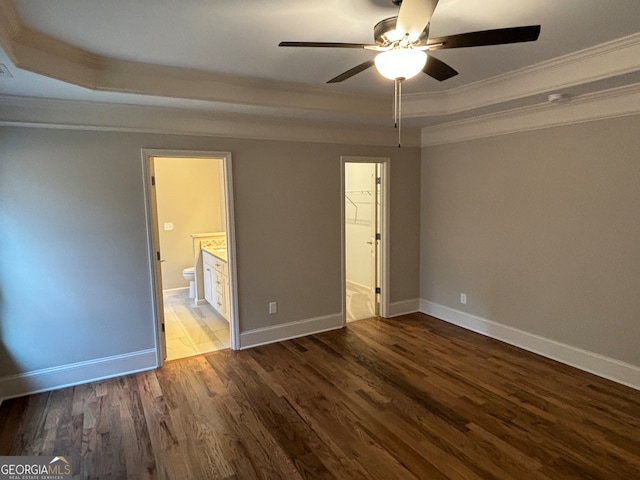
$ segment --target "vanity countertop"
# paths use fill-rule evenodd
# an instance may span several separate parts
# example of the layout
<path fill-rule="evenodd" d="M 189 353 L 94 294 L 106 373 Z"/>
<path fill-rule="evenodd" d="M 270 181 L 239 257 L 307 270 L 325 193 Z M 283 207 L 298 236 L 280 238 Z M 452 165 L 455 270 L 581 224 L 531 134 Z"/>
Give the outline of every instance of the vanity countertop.
<path fill-rule="evenodd" d="M 206 246 L 202 245 L 202 250 L 216 257 L 225 262 L 227 262 L 227 251 L 226 247 Z"/>
<path fill-rule="evenodd" d="M 226 238 L 225 236 L 225 232 L 211 232 L 209 233 L 193 233 L 191 234 L 191 238 L 195 239 L 206 238 Z"/>
<path fill-rule="evenodd" d="M 227 255 L 226 235 L 224 233 L 220 233 L 207 239 L 200 242 L 200 247 L 202 250 L 207 252 L 225 262 L 228 262 Z"/>

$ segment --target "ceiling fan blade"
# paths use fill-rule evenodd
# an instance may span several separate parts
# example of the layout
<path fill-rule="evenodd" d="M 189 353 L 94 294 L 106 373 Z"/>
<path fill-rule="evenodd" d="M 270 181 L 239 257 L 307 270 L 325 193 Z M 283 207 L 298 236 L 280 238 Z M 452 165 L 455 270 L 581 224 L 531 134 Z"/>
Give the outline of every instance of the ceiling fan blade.
<path fill-rule="evenodd" d="M 427 43 L 429 45 L 434 45 L 432 50 L 479 46 L 507 44 L 534 41 L 538 39 L 541 29 L 540 25 L 532 25 L 530 26 L 516 27 L 488 30 L 440 37 L 438 38 L 430 38 Z"/>
<path fill-rule="evenodd" d="M 326 83 L 339 83 L 373 66 L 375 62 L 371 59 L 358 65 L 343 73 L 331 79 Z"/>
<path fill-rule="evenodd" d="M 280 42 L 278 46 L 283 47 L 307 47 L 330 48 L 355 48 L 378 47 L 375 45 L 352 43 L 328 42 L 297 42 L 283 41 L 285 42 Z"/>
<path fill-rule="evenodd" d="M 396 29 L 404 34 L 409 34 L 409 39 L 413 41 L 417 40 L 429 22 L 438 3 L 438 0 L 403 0 L 399 12 L 396 23 Z"/>
<path fill-rule="evenodd" d="M 426 74 L 439 81 L 443 81 L 448 79 L 454 76 L 458 75 L 458 72 L 447 64 L 436 58 L 430 55 L 428 55 L 427 61 L 422 71 Z"/>

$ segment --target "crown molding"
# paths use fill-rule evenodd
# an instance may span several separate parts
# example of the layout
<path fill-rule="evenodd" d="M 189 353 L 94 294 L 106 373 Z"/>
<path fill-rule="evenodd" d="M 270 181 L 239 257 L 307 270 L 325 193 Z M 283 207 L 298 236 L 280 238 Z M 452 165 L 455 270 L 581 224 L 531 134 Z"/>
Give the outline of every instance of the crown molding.
<path fill-rule="evenodd" d="M 572 98 L 568 103 L 558 104 L 546 103 L 472 118 L 424 128 L 422 130 L 422 146 L 432 146 L 539 129 L 640 114 L 640 83 Z"/>
<path fill-rule="evenodd" d="M 562 90 L 575 86 L 621 75 L 640 70 L 640 33 L 638 33 L 524 68 L 440 93 L 416 94 L 406 95 L 403 104 L 403 113 L 407 118 L 454 114 L 478 108 L 485 107 L 538 94 Z"/>
<path fill-rule="evenodd" d="M 222 74 L 206 71 L 121 60 L 95 54 L 32 29 L 22 22 L 11 0 L 0 0 L 0 45 L 15 65 L 19 68 L 93 90 L 111 91 L 192 99 L 269 107 L 293 108 L 312 111 L 331 112 L 387 118 L 392 114 L 391 99 L 386 96 L 337 91 L 328 87 L 244 77 Z"/>
<path fill-rule="evenodd" d="M 77 47 L 61 41 L 30 28 L 23 24 L 11 0 L 0 0 L 0 45 L 15 65 L 22 69 L 89 88 L 93 88 L 95 84 L 95 71 L 100 67 L 100 57 Z"/>
<path fill-rule="evenodd" d="M 325 112 L 335 112 L 369 116 L 377 118 L 389 118 L 392 110 L 390 97 L 384 96 L 364 95 L 351 92 L 336 91 L 326 87 L 311 86 L 292 82 L 283 82 L 215 73 L 183 68 L 149 64 L 113 59 L 103 59 L 101 67 L 97 72 L 95 89 L 98 90 L 212 101 L 243 105 L 254 105 L 264 107 L 292 108 Z"/>
<path fill-rule="evenodd" d="M 268 140 L 386 146 L 395 147 L 398 143 L 397 130 L 392 127 L 316 121 L 232 113 L 223 113 L 175 108 L 37 98 L 36 97 L 0 96 L 0 125 L 11 126 L 108 131 L 206 136 Z M 420 130 L 407 128 L 402 131 L 404 147 L 420 147 Z"/>
<path fill-rule="evenodd" d="M 326 87 L 229 75 L 212 72 L 128 61 L 100 56 L 61 41 L 30 28 L 21 21 L 12 0 L 0 0 L 0 44 L 17 67 L 94 90 L 190 99 L 212 102 L 305 112 L 310 115 L 328 113 L 375 121 L 390 118 L 392 109 L 390 97 L 339 91 Z M 640 70 L 640 33 L 638 33 L 528 67 L 450 90 L 431 93 L 405 95 L 403 101 L 403 118 L 414 118 L 453 115 L 484 107 L 498 106 L 507 102 L 562 90 Z"/>

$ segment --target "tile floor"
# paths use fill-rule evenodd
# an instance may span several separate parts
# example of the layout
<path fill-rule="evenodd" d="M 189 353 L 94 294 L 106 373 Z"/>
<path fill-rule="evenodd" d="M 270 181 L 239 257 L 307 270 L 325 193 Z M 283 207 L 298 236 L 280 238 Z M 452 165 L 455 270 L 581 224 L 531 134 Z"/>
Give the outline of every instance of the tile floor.
<path fill-rule="evenodd" d="M 209 352 L 222 349 L 229 348 L 230 342 L 229 323 L 215 312 L 210 305 L 193 306 L 193 300 L 188 297 L 189 289 L 163 291 L 165 322 L 165 331 L 167 347 L 167 360 L 172 360 Z"/>
<path fill-rule="evenodd" d="M 367 289 L 351 283 L 352 282 L 347 282 L 346 296 L 347 322 L 370 318 L 375 316 L 375 297 L 371 289 Z"/>
<path fill-rule="evenodd" d="M 218 315 L 210 305 L 193 306 L 193 300 L 188 298 L 188 289 L 163 291 L 165 318 L 165 331 L 167 346 L 167 360 L 182 358 L 222 349 L 229 348 L 230 342 L 229 324 L 225 319 Z M 350 322 L 375 316 L 374 301 L 374 296 L 370 291 L 348 284 L 347 289 L 347 321 Z"/>

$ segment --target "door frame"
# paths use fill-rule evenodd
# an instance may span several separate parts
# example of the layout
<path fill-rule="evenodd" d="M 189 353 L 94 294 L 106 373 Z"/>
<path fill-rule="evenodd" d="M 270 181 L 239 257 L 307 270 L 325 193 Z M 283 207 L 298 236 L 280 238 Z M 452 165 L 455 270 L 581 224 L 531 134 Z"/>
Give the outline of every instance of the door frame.
<path fill-rule="evenodd" d="M 381 196 L 380 229 L 380 257 L 378 261 L 380 269 L 381 288 L 379 317 L 388 318 L 389 314 L 389 302 L 390 270 L 389 266 L 390 256 L 389 242 L 390 222 L 389 184 L 390 174 L 390 157 L 341 156 L 340 168 L 341 172 L 341 258 L 342 280 L 342 308 L 343 326 L 347 325 L 346 290 L 346 259 L 345 194 L 345 169 L 346 163 L 372 163 L 379 164 L 380 168 L 381 187 L 380 192 Z"/>
<path fill-rule="evenodd" d="M 166 355 L 166 342 L 164 328 L 164 315 L 159 250 L 159 230 L 155 198 L 154 182 L 152 178 L 154 157 L 189 158 L 198 158 L 222 160 L 224 175 L 224 187 L 226 218 L 227 255 L 228 259 L 230 296 L 230 304 L 231 310 L 229 318 L 230 328 L 230 347 L 235 350 L 239 349 L 239 328 L 237 274 L 234 207 L 232 164 L 231 152 L 182 150 L 158 149 L 141 149 L 144 193 L 148 243 L 150 282 L 153 304 L 153 328 L 158 367 L 163 366 Z"/>

